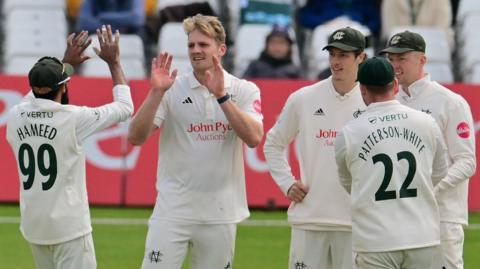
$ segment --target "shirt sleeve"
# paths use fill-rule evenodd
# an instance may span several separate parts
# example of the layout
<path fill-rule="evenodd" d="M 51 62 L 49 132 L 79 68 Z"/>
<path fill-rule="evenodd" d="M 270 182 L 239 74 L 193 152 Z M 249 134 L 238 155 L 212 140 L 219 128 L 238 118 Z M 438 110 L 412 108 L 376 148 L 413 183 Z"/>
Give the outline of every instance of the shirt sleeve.
<path fill-rule="evenodd" d="M 271 176 L 286 196 L 290 187 L 295 183 L 295 179 L 291 171 L 291 168 L 288 162 L 288 157 L 286 153 L 286 149 L 298 133 L 298 125 L 299 117 L 295 105 L 295 94 L 289 97 L 276 123 L 268 132 L 264 146 L 264 152 Z"/>
<path fill-rule="evenodd" d="M 452 109 L 448 111 L 449 117 L 444 133 L 445 141 L 451 163 L 446 176 L 439 183 L 438 188 L 441 190 L 453 188 L 473 175 L 476 168 L 475 143 L 475 135 L 472 115 L 468 103 L 462 98 Z"/>
<path fill-rule="evenodd" d="M 239 80 L 238 83 L 240 83 L 239 87 L 242 87 L 238 90 L 243 91 L 247 93 L 244 100 L 239 104 L 241 110 L 245 112 L 254 119 L 263 125 L 263 116 L 261 108 L 261 97 L 259 88 L 252 82 Z"/>
<path fill-rule="evenodd" d="M 77 117 L 76 126 L 76 133 L 79 141 L 82 141 L 97 131 L 104 129 L 114 124 L 128 119 L 133 114 L 133 104 L 130 91 L 130 87 L 127 85 L 116 85 L 113 89 L 113 96 L 114 100 L 112 103 L 93 108 L 89 107 L 81 107 Z"/>
<path fill-rule="evenodd" d="M 345 136 L 342 131 L 337 134 L 335 141 L 335 155 L 340 183 L 343 188 L 349 193 L 351 193 L 352 177 L 347 165 L 346 158 L 347 151 L 346 142 Z"/>
<path fill-rule="evenodd" d="M 168 110 L 168 99 L 170 94 L 169 93 L 171 89 L 165 93 L 155 114 L 153 124 L 159 128 L 160 128 L 164 120 L 166 119 Z"/>

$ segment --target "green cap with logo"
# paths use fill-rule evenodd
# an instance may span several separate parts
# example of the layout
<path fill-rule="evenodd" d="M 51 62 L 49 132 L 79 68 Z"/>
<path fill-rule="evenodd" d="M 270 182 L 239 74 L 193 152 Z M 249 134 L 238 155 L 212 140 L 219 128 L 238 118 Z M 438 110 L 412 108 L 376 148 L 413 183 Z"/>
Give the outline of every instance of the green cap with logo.
<path fill-rule="evenodd" d="M 70 77 L 74 72 L 73 67 L 67 63 L 63 63 L 58 59 L 54 57 L 42 57 L 31 69 L 28 73 L 29 83 L 32 88 L 37 87 L 48 87 L 54 90 L 60 85 L 68 81 Z"/>
<path fill-rule="evenodd" d="M 426 48 L 426 44 L 424 39 L 420 34 L 408 31 L 403 31 L 405 32 L 398 33 L 392 36 L 389 41 L 387 48 L 380 51 L 381 54 L 388 53 L 403 53 L 411 51 L 425 52 Z"/>
<path fill-rule="evenodd" d="M 349 27 L 345 27 L 347 28 L 342 28 L 335 31 L 330 35 L 328 41 L 328 45 L 321 50 L 328 50 L 332 48 L 337 48 L 344 51 L 351 52 L 351 51 L 364 50 L 366 46 L 366 39 L 364 35 L 359 31 Z"/>
<path fill-rule="evenodd" d="M 362 85 L 377 86 L 384 86 L 390 83 L 394 80 L 394 71 L 393 67 L 390 62 L 386 59 L 382 57 L 373 57 L 366 60 L 360 65 L 358 70 L 357 79 Z"/>

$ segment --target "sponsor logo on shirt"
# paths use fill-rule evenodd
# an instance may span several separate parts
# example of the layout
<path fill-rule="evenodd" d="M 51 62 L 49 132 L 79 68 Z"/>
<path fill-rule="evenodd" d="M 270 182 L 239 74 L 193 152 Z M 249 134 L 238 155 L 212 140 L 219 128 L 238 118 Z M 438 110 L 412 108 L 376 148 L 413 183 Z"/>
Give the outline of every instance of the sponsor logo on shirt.
<path fill-rule="evenodd" d="M 94 113 L 96 117 L 96 121 L 98 121 L 100 118 L 100 112 L 99 111 L 95 109 L 94 112 Z"/>
<path fill-rule="evenodd" d="M 225 140 L 225 135 L 226 137 L 227 132 L 234 130 L 230 125 L 230 124 L 218 121 L 220 122 L 208 123 L 192 123 L 187 127 L 186 132 L 194 134 L 194 139 L 197 141 L 210 141 L 214 140 L 218 141 Z"/>
<path fill-rule="evenodd" d="M 184 104 L 193 104 L 193 102 L 190 97 L 188 97 L 181 103 Z"/>
<path fill-rule="evenodd" d="M 334 146 L 334 141 L 338 132 L 335 130 L 330 129 L 326 130 L 322 129 L 319 129 L 319 131 L 315 136 L 316 138 L 324 140 L 323 141 L 325 146 Z"/>
<path fill-rule="evenodd" d="M 326 115 L 325 114 L 322 108 L 320 108 L 314 112 L 314 115 L 322 116 Z"/>
<path fill-rule="evenodd" d="M 354 113 L 353 111 L 353 116 L 354 118 L 358 118 L 364 111 L 365 113 L 365 110 L 357 109 Z"/>
<path fill-rule="evenodd" d="M 326 130 L 320 129 L 316 136 L 318 138 L 335 138 L 337 133 L 337 131 L 330 129 Z"/>
<path fill-rule="evenodd" d="M 428 109 L 423 109 L 422 107 L 421 111 L 427 114 L 431 114 L 432 112 L 427 108 Z"/>
<path fill-rule="evenodd" d="M 464 138 L 468 138 L 470 135 L 470 128 L 467 122 L 462 122 L 460 123 L 459 123 L 456 130 L 459 137 Z"/>
<path fill-rule="evenodd" d="M 261 100 L 258 99 L 253 102 L 253 107 L 255 111 L 259 114 L 261 114 Z"/>
<path fill-rule="evenodd" d="M 296 269 L 306 269 L 307 267 L 307 265 L 302 261 L 298 261 L 294 264 L 295 268 Z"/>
<path fill-rule="evenodd" d="M 390 114 L 382 116 L 373 116 L 368 118 L 368 121 L 372 124 L 378 123 L 377 122 L 379 119 L 380 121 L 381 122 L 388 122 L 400 120 L 404 119 L 408 119 L 408 114 L 406 113 L 399 113 L 395 114 Z"/>
<path fill-rule="evenodd" d="M 54 112 L 42 112 L 34 111 L 30 111 L 28 112 L 21 112 L 21 117 L 25 117 L 25 116 L 29 118 L 53 118 L 53 116 Z"/>
<path fill-rule="evenodd" d="M 159 251 L 152 250 L 152 251 L 148 253 L 148 257 L 147 257 L 151 264 L 152 263 L 158 263 L 162 261 L 161 257 L 164 255 Z"/>

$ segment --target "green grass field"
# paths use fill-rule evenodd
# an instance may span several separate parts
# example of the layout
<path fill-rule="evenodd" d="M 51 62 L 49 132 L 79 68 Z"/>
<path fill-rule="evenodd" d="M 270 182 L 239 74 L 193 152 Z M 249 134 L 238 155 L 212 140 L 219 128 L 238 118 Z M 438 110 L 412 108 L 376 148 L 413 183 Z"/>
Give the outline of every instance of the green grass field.
<path fill-rule="evenodd" d="M 146 221 L 151 213 L 151 209 L 137 208 L 92 208 L 91 213 L 94 220 L 93 233 L 99 269 L 131 269 L 140 268 L 143 255 L 145 238 L 147 231 Z M 239 225 L 237 235 L 234 268 L 239 269 L 272 269 L 287 268 L 290 234 L 289 226 L 261 225 L 257 226 Z M 17 222 L 19 214 L 18 205 L 0 205 L 0 268 L 17 269 L 35 269 L 28 244 L 24 240 L 19 231 Z M 470 220 L 471 226 L 465 232 L 465 269 L 480 269 L 480 214 L 471 214 Z M 285 211 L 271 212 L 253 211 L 250 220 L 286 220 L 286 215 Z M 100 222 L 113 219 L 121 222 L 128 220 L 139 220 L 139 224 L 109 224 Z M 190 268 L 187 263 L 183 269 Z"/>

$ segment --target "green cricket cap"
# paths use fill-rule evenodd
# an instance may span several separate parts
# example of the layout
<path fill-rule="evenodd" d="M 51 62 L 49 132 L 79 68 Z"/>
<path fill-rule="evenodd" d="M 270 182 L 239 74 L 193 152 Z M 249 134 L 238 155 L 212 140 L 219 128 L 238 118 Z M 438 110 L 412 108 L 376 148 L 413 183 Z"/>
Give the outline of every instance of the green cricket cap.
<path fill-rule="evenodd" d="M 60 85 L 68 81 L 70 77 L 74 72 L 73 67 L 67 63 L 63 63 L 58 59 L 54 57 L 41 57 L 34 65 L 29 72 L 28 76 L 29 80 L 29 83 L 32 88 L 37 87 L 48 87 L 52 89 L 56 88 Z"/>
<path fill-rule="evenodd" d="M 328 41 L 328 45 L 321 50 L 328 50 L 332 48 L 337 48 L 344 51 L 351 52 L 351 51 L 364 50 L 366 46 L 366 39 L 364 35 L 359 31 L 349 27 L 345 27 L 347 28 L 342 28 L 335 31 L 330 35 Z"/>
<path fill-rule="evenodd" d="M 381 54 L 388 53 L 403 53 L 411 51 L 425 52 L 426 48 L 426 44 L 424 39 L 420 34 L 408 31 L 403 31 L 405 32 L 398 33 L 392 36 L 388 42 L 388 47 L 380 51 Z"/>
<path fill-rule="evenodd" d="M 362 85 L 377 86 L 384 86 L 390 83 L 394 80 L 394 71 L 393 67 L 390 62 L 386 59 L 382 57 L 373 57 L 366 60 L 360 65 L 358 70 L 357 79 Z"/>

